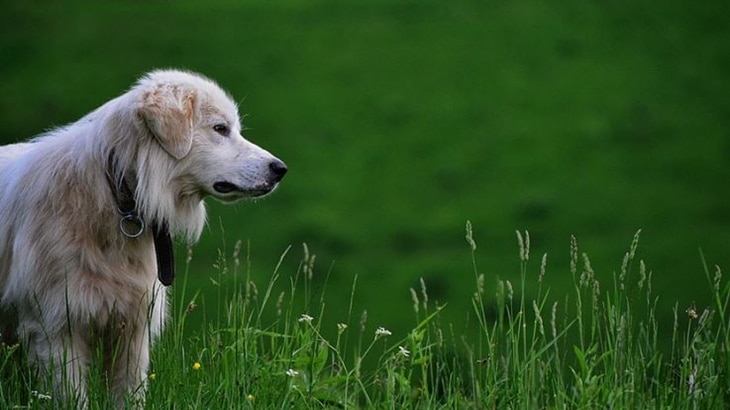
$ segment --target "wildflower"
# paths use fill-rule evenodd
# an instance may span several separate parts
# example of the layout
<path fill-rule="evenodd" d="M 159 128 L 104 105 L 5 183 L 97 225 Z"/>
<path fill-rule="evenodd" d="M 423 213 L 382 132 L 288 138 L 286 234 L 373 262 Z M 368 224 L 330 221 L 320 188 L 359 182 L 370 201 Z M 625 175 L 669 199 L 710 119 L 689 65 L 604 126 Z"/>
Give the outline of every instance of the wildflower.
<path fill-rule="evenodd" d="M 693 305 L 686 310 L 686 314 L 687 313 L 689 318 L 692 319 L 697 319 L 698 317 L 698 315 L 695 307 L 693 302 Z"/>
<path fill-rule="evenodd" d="M 37 391 L 33 390 L 32 392 L 31 390 L 31 395 L 36 398 L 40 400 L 44 400 L 47 401 L 52 399 L 53 398 L 49 395 L 41 393 Z"/>
<path fill-rule="evenodd" d="M 148 379 L 152 381 L 154 381 L 156 379 L 156 375 L 155 373 L 151 373 L 148 375 Z"/>
<path fill-rule="evenodd" d="M 379 327 L 375 332 L 376 339 L 378 337 L 385 336 L 389 336 L 393 333 L 383 327 Z"/>
<path fill-rule="evenodd" d="M 399 353 L 405 357 L 409 357 L 410 353 L 410 351 L 409 351 L 403 347 L 398 345 Z"/>
<path fill-rule="evenodd" d="M 293 369 L 289 369 L 286 371 L 286 375 L 290 377 L 294 377 L 298 375 L 299 373 L 299 372 Z"/>
<path fill-rule="evenodd" d="M 306 314 L 302 314 L 298 320 L 298 322 L 302 322 L 311 323 L 314 318 L 313 317 Z"/>
<path fill-rule="evenodd" d="M 337 324 L 338 334 L 342 334 L 347 328 L 348 327 L 347 324 L 341 323 L 339 323 Z"/>
<path fill-rule="evenodd" d="M 248 394 L 247 396 L 247 400 L 251 402 L 255 401 L 254 400 L 254 395 L 252 394 Z"/>
<path fill-rule="evenodd" d="M 200 363 L 196 361 L 196 363 L 195 361 L 192 367 L 192 369 L 198 371 L 196 370 L 200 370 L 201 366 L 201 364 Z"/>

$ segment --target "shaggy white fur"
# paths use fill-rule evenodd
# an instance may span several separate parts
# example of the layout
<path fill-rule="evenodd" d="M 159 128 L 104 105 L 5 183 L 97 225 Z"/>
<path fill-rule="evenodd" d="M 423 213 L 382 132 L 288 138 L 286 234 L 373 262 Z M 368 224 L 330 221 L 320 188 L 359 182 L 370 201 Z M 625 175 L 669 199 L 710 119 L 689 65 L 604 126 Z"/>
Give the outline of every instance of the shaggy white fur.
<path fill-rule="evenodd" d="M 130 238 L 121 232 L 116 191 L 123 182 L 133 191 L 138 213 L 148 226 L 167 224 L 172 235 L 195 241 L 206 223 L 205 197 L 212 196 L 226 202 L 248 197 L 261 196 L 273 191 L 287 170 L 283 162 L 243 138 L 236 104 L 217 84 L 198 74 L 174 70 L 160 70 L 145 75 L 127 93 L 113 99 L 76 122 L 23 143 L 0 147 L 0 250 L 0 331 L 6 339 L 16 333 L 39 369 L 53 373 L 55 391 L 62 397 L 78 395 L 80 405 L 85 405 L 85 380 L 94 352 L 103 351 L 103 365 L 119 407 L 130 393 L 139 405 L 143 400 L 150 344 L 162 331 L 166 313 L 166 291 L 157 280 L 157 269 L 152 234 L 147 228 L 140 237 Z"/>

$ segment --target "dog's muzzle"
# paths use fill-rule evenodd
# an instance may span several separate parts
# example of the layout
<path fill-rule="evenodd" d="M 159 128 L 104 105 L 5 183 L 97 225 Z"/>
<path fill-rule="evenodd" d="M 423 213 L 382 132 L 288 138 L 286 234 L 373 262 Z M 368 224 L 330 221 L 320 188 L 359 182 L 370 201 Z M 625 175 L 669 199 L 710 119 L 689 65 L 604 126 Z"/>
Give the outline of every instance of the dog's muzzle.
<path fill-rule="evenodd" d="M 218 193 L 223 195 L 234 194 L 241 194 L 242 196 L 255 197 L 263 196 L 273 191 L 286 174 L 288 169 L 285 163 L 277 159 L 273 159 L 268 165 L 268 174 L 264 183 L 250 187 L 242 187 L 231 182 L 227 181 L 221 181 L 213 183 L 213 189 Z"/>

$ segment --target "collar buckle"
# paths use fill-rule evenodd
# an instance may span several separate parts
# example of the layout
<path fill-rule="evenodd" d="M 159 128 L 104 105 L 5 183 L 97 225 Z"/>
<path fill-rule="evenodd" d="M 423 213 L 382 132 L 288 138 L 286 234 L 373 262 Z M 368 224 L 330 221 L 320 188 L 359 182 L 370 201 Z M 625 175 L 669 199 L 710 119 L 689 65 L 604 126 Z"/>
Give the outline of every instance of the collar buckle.
<path fill-rule="evenodd" d="M 121 218 L 119 222 L 119 227 L 122 234 L 128 238 L 136 238 L 140 236 L 144 231 L 146 227 L 145 221 L 134 211 L 126 213 L 123 213 Z"/>

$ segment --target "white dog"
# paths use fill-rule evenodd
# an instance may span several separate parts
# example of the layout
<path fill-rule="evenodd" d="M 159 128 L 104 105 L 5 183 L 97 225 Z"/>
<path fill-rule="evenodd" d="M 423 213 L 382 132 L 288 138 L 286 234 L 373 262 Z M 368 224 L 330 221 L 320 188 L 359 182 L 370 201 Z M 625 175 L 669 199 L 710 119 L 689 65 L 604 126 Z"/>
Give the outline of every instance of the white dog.
<path fill-rule="evenodd" d="M 207 195 L 228 202 L 242 198 L 263 196 L 274 190 L 288 169 L 283 162 L 243 138 L 236 103 L 211 80 L 189 72 L 166 70 L 152 72 L 140 79 L 128 92 L 108 102 L 73 124 L 51 131 L 29 142 L 0 147 L 0 330 L 6 337 L 16 332 L 38 368 L 52 373 L 57 395 L 76 395 L 83 406 L 86 401 L 85 384 L 91 360 L 101 351 L 104 369 L 115 400 L 121 406 L 129 394 L 142 402 L 151 342 L 161 333 L 166 316 L 166 285 L 171 284 L 173 272 L 171 235 L 196 241 L 205 225 L 206 212 L 203 200 Z"/>

